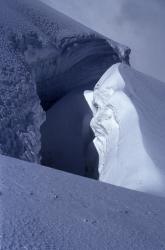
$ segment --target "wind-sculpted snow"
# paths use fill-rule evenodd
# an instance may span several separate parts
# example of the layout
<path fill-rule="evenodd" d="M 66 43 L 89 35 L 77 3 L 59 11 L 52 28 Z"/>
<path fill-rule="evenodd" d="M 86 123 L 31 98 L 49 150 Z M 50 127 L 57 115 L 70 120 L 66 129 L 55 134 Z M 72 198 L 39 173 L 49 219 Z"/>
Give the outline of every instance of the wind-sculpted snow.
<path fill-rule="evenodd" d="M 40 127 L 44 120 L 44 114 L 42 108 L 46 110 L 56 102 L 60 98 L 75 87 L 80 85 L 93 86 L 107 68 L 115 62 L 120 61 L 124 61 L 129 62 L 129 49 L 117 44 L 112 41 L 107 39 L 70 19 L 47 6 L 39 1 L 25 0 L 0 0 L 0 89 L 1 93 L 0 98 L 0 152 L 15 157 L 32 161 L 39 161 L 40 157 L 39 153 L 40 149 Z M 42 109 L 40 106 L 41 101 Z"/>
<path fill-rule="evenodd" d="M 165 102 L 164 98 L 165 94 L 165 84 L 161 83 L 138 72 L 123 64 L 116 64 L 111 67 L 101 78 L 96 85 L 93 92 L 87 95 L 88 91 L 84 93 L 87 101 L 92 106 L 93 114 L 93 118 L 91 122 L 91 126 L 95 135 L 94 143 L 99 154 L 99 179 L 112 184 L 137 190 L 165 196 L 165 166 L 164 168 L 165 156 L 164 152 L 165 144 L 165 134 L 164 130 L 165 124 Z"/>
<path fill-rule="evenodd" d="M 48 249 L 53 250 L 78 250 L 107 250 L 111 249 L 116 250 L 159 250 L 165 249 L 165 199 L 156 197 L 98 182 L 81 177 L 73 175 L 35 164 L 29 163 L 8 157 L 0 156 L 0 180 L 1 190 L 0 194 L 1 206 L 0 213 L 1 211 L 0 224 L 2 226 L 1 237 L 1 250 L 44 250 Z"/>

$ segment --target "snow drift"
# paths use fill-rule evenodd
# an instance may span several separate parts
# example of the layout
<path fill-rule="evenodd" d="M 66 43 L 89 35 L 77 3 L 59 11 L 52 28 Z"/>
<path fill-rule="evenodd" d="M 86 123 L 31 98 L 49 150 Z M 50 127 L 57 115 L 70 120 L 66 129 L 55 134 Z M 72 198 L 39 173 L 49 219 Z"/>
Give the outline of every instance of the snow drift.
<path fill-rule="evenodd" d="M 0 153 L 31 161 L 39 162 L 41 157 L 39 152 L 41 147 L 40 140 L 40 127 L 45 118 L 44 110 L 50 108 L 55 102 L 77 86 L 86 86 L 91 89 L 107 68 L 117 61 L 124 61 L 129 62 L 129 49 L 118 44 L 102 36 L 49 7 L 38 0 L 1 0 L 0 17 L 0 89 L 1 93 L 0 100 L 0 116 L 1 120 L 0 129 Z"/>
<path fill-rule="evenodd" d="M 98 82 L 95 87 L 93 92 L 85 92 L 84 94 L 88 103 L 93 111 L 93 118 L 91 122 L 91 126 L 95 135 L 94 143 L 99 154 L 99 179 L 112 184 L 137 190 L 161 195 L 165 196 L 165 165 L 164 167 L 165 157 L 164 151 L 165 145 L 165 103 L 164 99 L 165 93 L 165 84 L 144 75 L 124 64 L 116 64 L 109 68 Z"/>
<path fill-rule="evenodd" d="M 0 156 L 0 178 L 1 194 L 0 192 L 1 206 L 0 213 L 1 237 L 0 241 L 2 250 L 19 250 L 23 249 L 38 250 L 53 249 L 70 250 L 101 250 L 113 249 L 116 250 L 121 250 L 125 249 L 130 250 L 140 250 L 153 249 L 151 250 L 165 249 L 165 200 L 161 198 L 101 183 L 53 169 L 8 157 Z"/>

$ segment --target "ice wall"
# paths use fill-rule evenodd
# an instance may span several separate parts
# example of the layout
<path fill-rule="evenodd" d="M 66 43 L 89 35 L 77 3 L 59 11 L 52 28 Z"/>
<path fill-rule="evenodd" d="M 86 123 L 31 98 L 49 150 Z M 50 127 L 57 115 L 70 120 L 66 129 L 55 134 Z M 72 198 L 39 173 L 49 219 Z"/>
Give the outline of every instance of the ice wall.
<path fill-rule="evenodd" d="M 105 38 L 45 5 L 39 1 L 25 0 L 1 0 L 0 17 L 0 88 L 1 92 L 0 101 L 0 115 L 1 119 L 0 128 L 0 153 L 32 161 L 39 161 L 40 141 L 40 126 L 43 122 L 44 118 L 44 113 L 42 109 L 46 110 L 54 104 L 58 99 L 77 86 L 88 86 L 88 88 L 96 82 L 107 68 L 115 62 L 120 61 L 124 61 L 129 62 L 129 54 L 130 50 L 106 38 Z M 42 107 L 40 106 L 41 101 Z"/>

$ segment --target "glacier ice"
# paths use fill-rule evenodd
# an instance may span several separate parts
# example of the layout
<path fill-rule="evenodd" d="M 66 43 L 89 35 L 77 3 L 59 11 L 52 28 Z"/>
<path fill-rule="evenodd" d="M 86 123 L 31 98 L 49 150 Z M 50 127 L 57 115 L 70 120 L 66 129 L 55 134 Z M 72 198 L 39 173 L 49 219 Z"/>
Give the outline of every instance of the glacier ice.
<path fill-rule="evenodd" d="M 41 145 L 40 140 L 40 127 L 45 119 L 45 111 L 51 107 L 55 102 L 77 86 L 86 86 L 93 88 L 94 84 L 101 76 L 107 68 L 115 62 L 122 61 L 129 62 L 129 49 L 114 42 L 102 36 L 49 7 L 38 0 L 34 1 L 30 0 L 1 0 L 0 17 L 0 89 L 1 93 L 0 100 L 0 153 L 27 160 L 39 162 L 41 157 L 40 154 Z M 85 78 L 88 74 L 88 80 Z"/>
<path fill-rule="evenodd" d="M 158 81 L 142 74 L 124 64 L 116 64 L 109 68 L 97 83 L 92 93 L 84 92 L 85 97 L 90 106 L 92 106 L 93 113 L 93 117 L 91 121 L 91 126 L 95 135 L 94 143 L 99 154 L 99 164 L 98 168 L 100 180 L 116 185 L 137 190 L 161 195 L 165 196 L 165 170 L 164 166 L 165 158 L 164 152 L 165 144 L 165 135 L 164 131 L 165 123 L 164 97 L 165 93 L 165 85 Z"/>

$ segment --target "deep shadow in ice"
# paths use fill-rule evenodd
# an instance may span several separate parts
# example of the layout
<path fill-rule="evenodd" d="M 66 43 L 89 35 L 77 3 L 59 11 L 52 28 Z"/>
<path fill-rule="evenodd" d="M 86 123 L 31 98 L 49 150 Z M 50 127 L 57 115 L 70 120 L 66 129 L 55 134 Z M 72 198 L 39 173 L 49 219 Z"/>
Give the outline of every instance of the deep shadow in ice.
<path fill-rule="evenodd" d="M 92 118 L 92 113 L 85 99 L 83 94 L 83 90 L 80 88 L 73 91 L 62 98 L 57 102 L 47 111 L 46 115 L 46 119 L 45 123 L 41 127 L 41 135 L 42 147 L 41 152 L 42 160 L 42 164 L 65 171 L 80 175 L 98 179 L 98 155 L 96 150 L 93 144 L 93 140 L 94 136 L 92 131 L 90 127 L 90 122 Z"/>
<path fill-rule="evenodd" d="M 44 113 L 42 107 L 46 111 L 58 101 L 74 89 L 82 85 L 85 91 L 87 85 L 94 86 L 103 73 L 114 63 L 121 61 L 128 62 L 129 58 L 129 49 L 95 32 L 44 4 L 40 1 L 26 0 L 1 0 L 0 17 L 0 65 L 2 65 L 2 70 L 0 70 L 1 89 L 0 104 L 1 115 L 0 138 L 0 152 L 4 154 L 25 160 L 39 162 L 40 160 L 40 127 L 44 118 Z M 62 113 L 63 119 L 59 117 L 63 121 L 67 115 L 64 110 Z M 89 152 L 92 146 L 89 146 L 85 154 L 90 155 Z M 73 134 L 72 127 L 66 132 Z M 73 119 L 76 123 L 77 112 Z M 77 125 L 80 129 L 83 126 Z M 86 120 L 85 124 L 89 123 Z"/>

